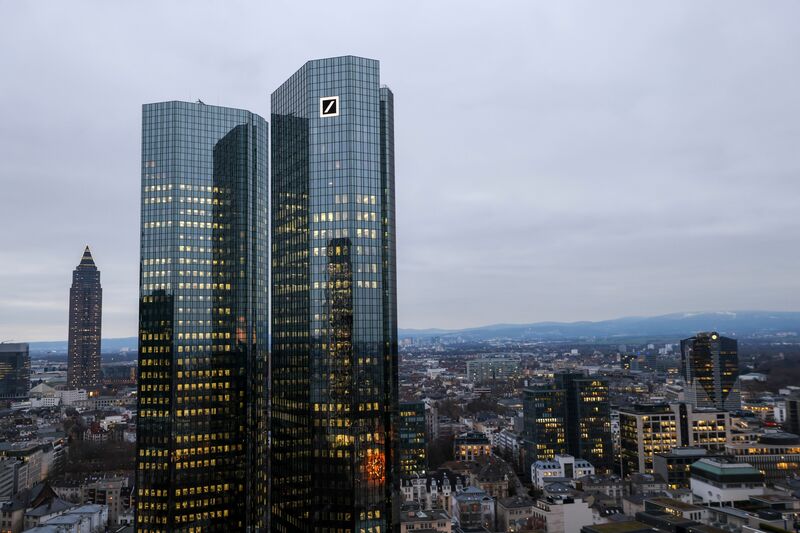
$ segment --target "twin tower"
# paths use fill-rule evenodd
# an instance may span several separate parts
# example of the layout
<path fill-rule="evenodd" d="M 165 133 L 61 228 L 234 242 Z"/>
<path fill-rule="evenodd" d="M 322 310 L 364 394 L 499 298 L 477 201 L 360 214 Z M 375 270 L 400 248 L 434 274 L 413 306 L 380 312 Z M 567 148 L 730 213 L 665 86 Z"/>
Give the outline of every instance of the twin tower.
<path fill-rule="evenodd" d="M 140 532 L 309 531 L 348 533 L 392 531 L 396 526 L 398 481 L 396 476 L 397 350 L 393 109 L 392 91 L 380 85 L 378 60 L 347 56 L 309 61 L 271 95 L 271 130 L 264 119 L 250 111 L 174 101 L 143 106 L 138 415 L 136 530 Z"/>

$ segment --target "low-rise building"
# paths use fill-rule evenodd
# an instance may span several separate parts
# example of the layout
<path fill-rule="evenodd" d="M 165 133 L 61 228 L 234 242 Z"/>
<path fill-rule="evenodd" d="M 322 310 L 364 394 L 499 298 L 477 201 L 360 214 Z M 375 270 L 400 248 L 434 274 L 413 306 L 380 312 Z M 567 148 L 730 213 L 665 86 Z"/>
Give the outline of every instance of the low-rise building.
<path fill-rule="evenodd" d="M 647 474 L 637 473 L 629 476 L 630 494 L 639 494 L 645 496 L 652 496 L 659 495 L 667 489 L 667 484 L 664 478 L 658 474 Z"/>
<path fill-rule="evenodd" d="M 677 447 L 668 452 L 662 452 L 654 454 L 653 461 L 653 467 L 654 473 L 661 475 L 666 481 L 667 485 L 670 489 L 688 488 L 690 479 L 689 473 L 691 464 L 704 457 L 715 458 L 724 456 L 720 454 L 710 453 L 707 449 L 700 447 Z"/>
<path fill-rule="evenodd" d="M 449 515 L 443 510 L 417 510 L 401 511 L 400 518 L 400 533 L 451 533 L 452 529 L 452 521 Z"/>
<path fill-rule="evenodd" d="M 491 455 L 492 448 L 488 438 L 483 433 L 472 431 L 459 434 L 454 440 L 454 459 L 464 461 L 472 461 L 482 457 Z"/>
<path fill-rule="evenodd" d="M 422 475 L 408 476 L 401 478 L 401 486 L 404 502 L 418 504 L 422 510 L 441 509 L 450 510 L 452 506 L 452 496 L 456 493 L 469 486 L 469 477 L 446 469 L 440 469 Z"/>
<path fill-rule="evenodd" d="M 0 443 L 0 460 L 5 459 L 17 459 L 20 463 L 16 466 L 17 470 L 16 491 L 31 488 L 42 480 L 42 464 L 44 456 L 41 442 L 35 441 L 36 442 Z"/>
<path fill-rule="evenodd" d="M 537 529 L 542 529 L 547 533 L 580 533 L 582 527 L 593 523 L 593 513 L 587 502 L 580 498 L 569 496 L 563 497 L 551 497 L 538 499 L 533 509 L 533 513 Z"/>
<path fill-rule="evenodd" d="M 619 502 L 628 492 L 628 484 L 618 476 L 613 474 L 605 475 L 588 475 L 574 480 L 573 484 L 577 489 L 588 493 L 593 492 L 601 493 Z"/>
<path fill-rule="evenodd" d="M 708 508 L 681 501 L 676 499 L 663 497 L 650 498 L 645 500 L 645 512 L 657 511 L 662 512 L 688 520 L 700 522 L 706 522 L 708 515 Z"/>
<path fill-rule="evenodd" d="M 534 511 L 535 501 L 527 496 L 521 496 L 517 495 L 497 500 L 496 508 L 497 522 L 496 529 L 500 532 L 515 532 L 534 531 L 535 522 Z"/>
<path fill-rule="evenodd" d="M 691 489 L 694 497 L 706 505 L 715 506 L 732 506 L 738 502 L 747 501 L 753 496 L 762 495 L 764 491 L 764 475 L 749 464 L 737 462 L 729 458 L 705 458 L 697 461 L 691 467 Z"/>
<path fill-rule="evenodd" d="M 127 480 L 121 479 L 108 479 L 106 480 L 99 480 L 88 484 L 83 487 L 83 502 L 88 504 L 101 505 L 107 509 L 107 521 L 111 524 L 116 524 L 120 515 L 125 511 L 126 498 L 124 496 L 124 491 L 127 486 Z"/>
<path fill-rule="evenodd" d="M 495 526 L 495 500 L 484 491 L 476 487 L 466 487 L 465 489 L 455 494 L 452 499 L 451 512 L 453 517 L 462 529 L 479 528 L 483 527 L 491 531 Z"/>
<path fill-rule="evenodd" d="M 570 480 L 587 476 L 595 475 L 595 468 L 588 461 L 564 454 L 557 454 L 553 460 L 545 460 L 535 461 L 531 466 L 531 481 L 536 488 L 541 489 L 547 484 L 556 480 Z"/>
<path fill-rule="evenodd" d="M 496 499 L 509 497 L 511 482 L 511 476 L 515 476 L 508 465 L 497 459 L 488 461 L 481 465 L 477 472 L 472 475 L 473 480 L 471 484 L 485 491 L 492 497 Z"/>

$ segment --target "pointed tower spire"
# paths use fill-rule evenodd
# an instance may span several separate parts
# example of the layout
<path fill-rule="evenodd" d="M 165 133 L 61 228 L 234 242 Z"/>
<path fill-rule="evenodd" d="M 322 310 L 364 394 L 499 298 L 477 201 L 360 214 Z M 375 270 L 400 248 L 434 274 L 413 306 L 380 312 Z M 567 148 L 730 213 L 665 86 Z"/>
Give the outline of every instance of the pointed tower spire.
<path fill-rule="evenodd" d="M 92 267 L 96 268 L 89 246 L 87 245 L 84 252 L 78 267 Z"/>

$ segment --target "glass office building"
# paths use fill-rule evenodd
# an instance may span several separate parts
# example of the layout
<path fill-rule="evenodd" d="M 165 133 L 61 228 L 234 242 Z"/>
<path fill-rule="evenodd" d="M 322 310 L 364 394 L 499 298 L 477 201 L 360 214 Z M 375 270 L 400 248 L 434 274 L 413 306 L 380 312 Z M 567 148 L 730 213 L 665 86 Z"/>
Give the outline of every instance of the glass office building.
<path fill-rule="evenodd" d="M 611 411 L 608 385 L 605 380 L 587 376 L 579 372 L 560 372 L 555 374 L 555 388 L 564 391 L 566 410 L 564 414 L 567 450 L 569 454 L 587 460 L 600 471 L 612 469 L 614 460 L 611 427 Z"/>
<path fill-rule="evenodd" d="M 393 122 L 393 94 L 379 83 L 379 61 L 349 56 L 309 61 L 272 94 L 272 340 L 271 363 L 271 531 L 389 532 L 397 518 L 399 483 L 396 464 L 397 368 Z"/>
<path fill-rule="evenodd" d="M 567 453 L 566 434 L 566 395 L 564 390 L 557 390 L 552 387 L 537 389 L 523 389 L 523 431 L 525 463 L 525 471 L 529 470 L 532 463 L 537 461 L 554 459 L 556 455 Z"/>
<path fill-rule="evenodd" d="M 420 475 L 424 476 L 427 469 L 427 450 L 425 402 L 400 402 L 399 407 L 399 423 L 398 427 L 399 447 L 399 475 L 404 476 Z"/>
<path fill-rule="evenodd" d="M 681 341 L 682 367 L 682 374 L 686 383 L 686 400 L 694 406 L 730 410 L 741 410 L 741 400 L 738 355 L 738 343 L 736 339 L 724 337 L 715 332 L 705 332 Z"/>
<path fill-rule="evenodd" d="M 100 273 L 96 266 L 88 246 L 87 245 L 80 262 L 73 272 L 70 296 L 68 342 L 68 373 L 67 378 L 68 386 L 73 389 L 94 389 L 100 386 L 101 368 L 101 330 L 102 308 L 102 290 L 100 282 Z"/>
<path fill-rule="evenodd" d="M 268 324 L 267 259 L 268 196 L 267 123 L 263 118 L 244 110 L 175 101 L 143 105 L 139 341 L 138 424 L 136 487 L 136 531 L 266 531 L 267 459 L 266 391 Z"/>
<path fill-rule="evenodd" d="M 7 400 L 18 400 L 27 398 L 30 390 L 30 366 L 29 345 L 25 343 L 0 343 L 0 401 Z"/>
<path fill-rule="evenodd" d="M 580 372 L 557 372 L 552 383 L 542 389 L 527 389 L 523 390 L 524 424 L 524 437 L 526 441 L 526 456 L 531 461 L 551 459 L 557 454 L 567 454 L 588 461 L 599 470 L 609 470 L 613 464 L 613 453 L 611 435 L 610 403 L 607 383 L 603 380 L 587 376 Z"/>

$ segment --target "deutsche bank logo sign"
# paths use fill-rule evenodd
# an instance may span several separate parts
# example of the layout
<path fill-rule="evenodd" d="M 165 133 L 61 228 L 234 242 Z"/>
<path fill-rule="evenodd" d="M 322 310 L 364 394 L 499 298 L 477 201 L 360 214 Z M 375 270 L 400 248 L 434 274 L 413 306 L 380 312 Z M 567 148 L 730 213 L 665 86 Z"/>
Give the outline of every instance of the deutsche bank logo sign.
<path fill-rule="evenodd" d="M 339 116 L 339 96 L 328 96 L 320 98 L 320 117 L 332 117 Z"/>

